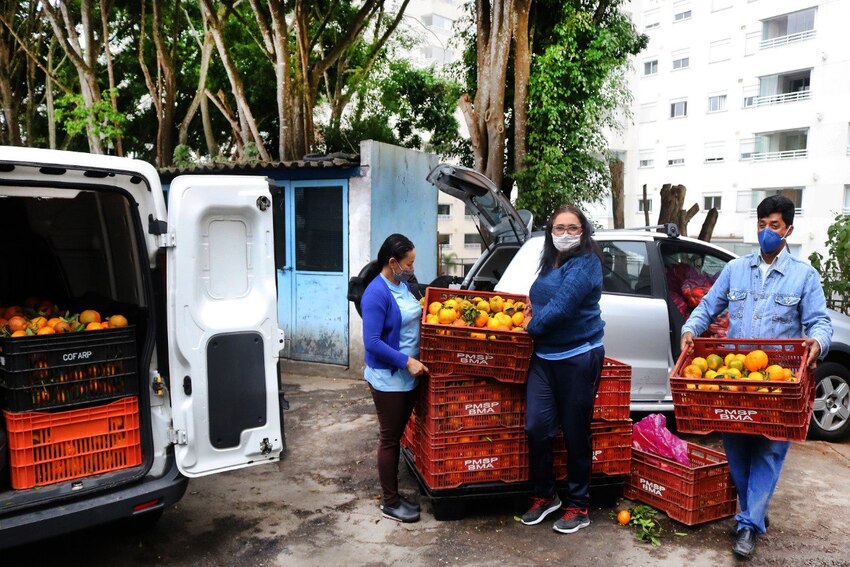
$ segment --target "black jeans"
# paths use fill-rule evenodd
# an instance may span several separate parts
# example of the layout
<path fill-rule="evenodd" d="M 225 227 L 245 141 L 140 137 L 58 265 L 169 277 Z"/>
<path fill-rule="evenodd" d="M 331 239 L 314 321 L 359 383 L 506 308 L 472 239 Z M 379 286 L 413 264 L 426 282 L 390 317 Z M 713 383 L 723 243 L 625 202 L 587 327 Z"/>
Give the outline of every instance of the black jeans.
<path fill-rule="evenodd" d="M 567 452 L 567 505 L 585 509 L 589 503 L 589 488 L 592 464 L 591 425 L 594 401 L 599 384 L 604 357 L 604 347 L 598 347 L 588 352 L 563 360 L 550 361 L 534 356 L 530 366 L 527 390 L 526 430 L 529 441 L 531 478 L 534 497 L 549 498 L 555 494 L 556 488 L 553 466 L 552 441 L 559 428 L 563 431 Z"/>
<path fill-rule="evenodd" d="M 383 503 L 389 506 L 395 506 L 399 503 L 398 482 L 398 469 L 400 453 L 400 440 L 413 409 L 417 394 L 418 387 L 411 391 L 405 392 L 385 392 L 376 390 L 370 386 L 370 390 L 373 398 L 379 423 L 379 441 L 377 453 L 377 467 L 382 490 Z"/>

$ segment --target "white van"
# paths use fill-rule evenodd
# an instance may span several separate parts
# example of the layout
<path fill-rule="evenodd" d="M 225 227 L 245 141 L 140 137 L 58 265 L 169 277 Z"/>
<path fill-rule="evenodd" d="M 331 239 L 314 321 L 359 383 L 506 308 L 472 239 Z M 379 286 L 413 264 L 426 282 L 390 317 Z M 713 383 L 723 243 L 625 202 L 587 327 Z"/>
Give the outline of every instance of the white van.
<path fill-rule="evenodd" d="M 189 478 L 280 460 L 284 444 L 278 389 L 278 355 L 284 339 L 277 318 L 271 197 L 267 180 L 260 177 L 193 176 L 174 179 L 168 193 L 168 209 L 156 169 L 146 162 L 117 157 L 13 147 L 0 147 L 0 216 L 5 231 L 0 246 L 0 303 L 33 294 L 49 297 L 58 304 L 118 305 L 134 327 L 136 369 L 129 387 L 138 403 L 141 465 L 27 489 L 10 488 L 8 463 L 0 475 L 0 549 L 123 518 L 155 519 L 183 496 Z M 0 383 L 2 387 L 4 357 L 0 353 Z"/>

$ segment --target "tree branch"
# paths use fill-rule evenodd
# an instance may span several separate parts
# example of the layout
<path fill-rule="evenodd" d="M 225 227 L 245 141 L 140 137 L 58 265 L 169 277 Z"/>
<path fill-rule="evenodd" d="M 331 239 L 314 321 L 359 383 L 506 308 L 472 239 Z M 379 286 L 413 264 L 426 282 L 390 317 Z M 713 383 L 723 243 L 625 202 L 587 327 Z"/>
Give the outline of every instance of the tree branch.
<path fill-rule="evenodd" d="M 41 62 L 36 55 L 32 53 L 26 45 L 17 34 L 5 17 L 0 14 L 0 20 L 7 28 L 22 50 L 45 74 L 54 83 L 66 94 L 70 94 L 74 91 L 58 80 L 55 74 L 47 69 Z"/>

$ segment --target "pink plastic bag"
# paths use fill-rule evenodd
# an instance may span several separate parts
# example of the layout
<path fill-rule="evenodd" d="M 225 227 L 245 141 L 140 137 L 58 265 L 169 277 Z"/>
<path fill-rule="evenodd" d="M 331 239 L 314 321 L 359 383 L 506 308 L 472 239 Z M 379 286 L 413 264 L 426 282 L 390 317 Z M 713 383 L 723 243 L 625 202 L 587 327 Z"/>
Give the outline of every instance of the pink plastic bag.
<path fill-rule="evenodd" d="M 633 446 L 637 449 L 671 459 L 685 466 L 690 466 L 687 443 L 674 435 L 666 428 L 666 417 L 662 414 L 651 414 L 633 425 Z"/>

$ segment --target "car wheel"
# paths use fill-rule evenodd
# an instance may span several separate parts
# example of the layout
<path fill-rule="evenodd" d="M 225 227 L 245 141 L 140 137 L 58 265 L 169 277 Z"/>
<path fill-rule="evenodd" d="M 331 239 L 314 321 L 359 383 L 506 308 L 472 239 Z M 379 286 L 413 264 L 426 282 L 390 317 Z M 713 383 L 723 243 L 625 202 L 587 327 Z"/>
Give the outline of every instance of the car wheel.
<path fill-rule="evenodd" d="M 815 370 L 816 390 L 813 412 L 809 433 L 812 437 L 829 441 L 838 441 L 850 433 L 850 370 L 836 362 L 826 362 L 819 365 Z"/>

